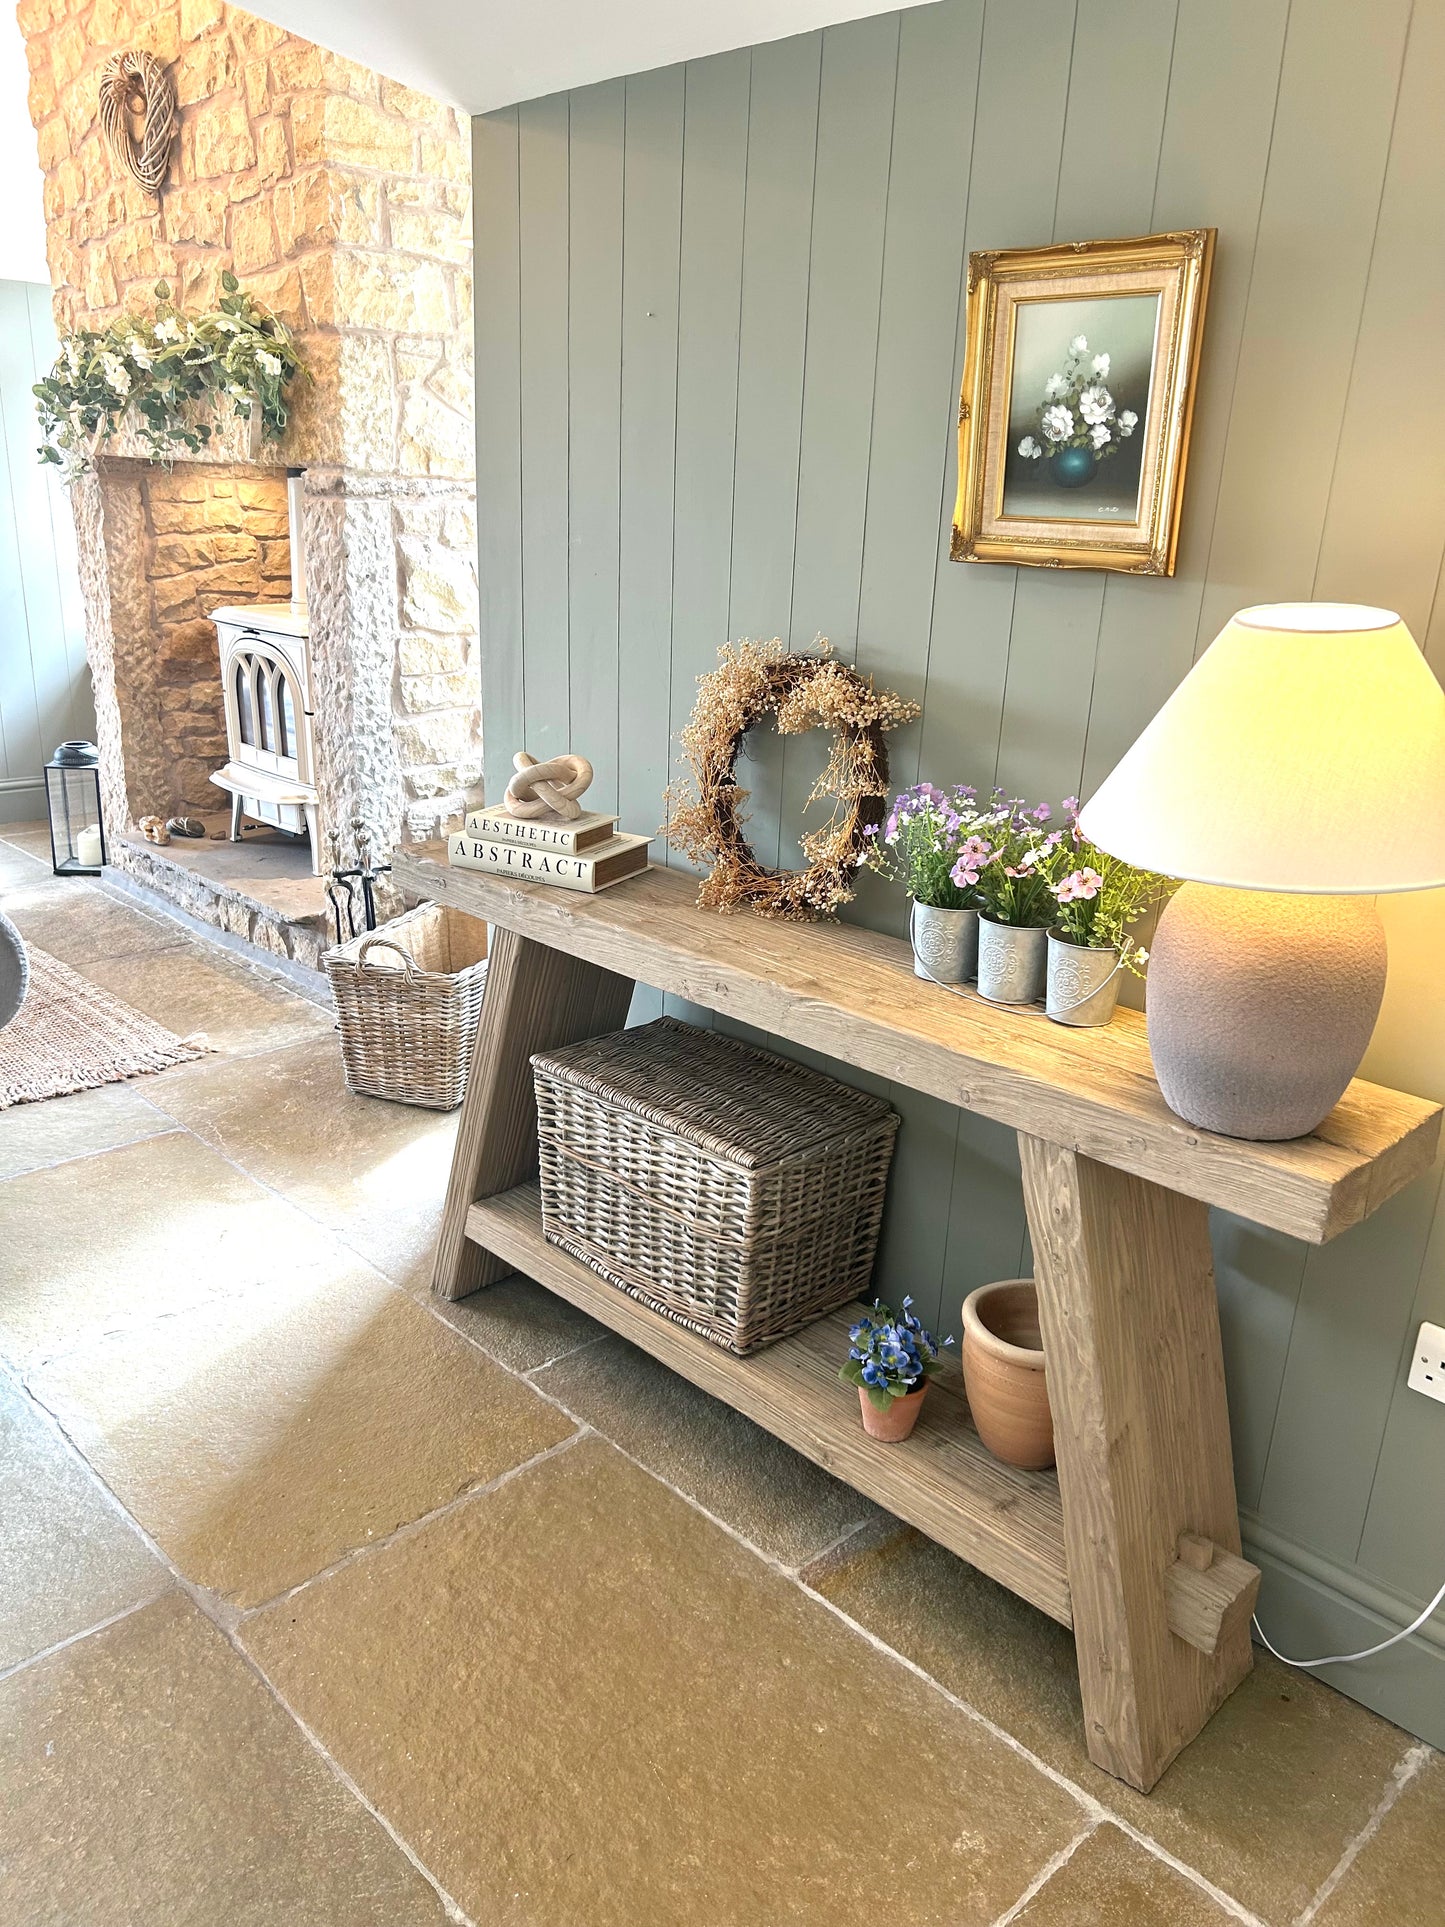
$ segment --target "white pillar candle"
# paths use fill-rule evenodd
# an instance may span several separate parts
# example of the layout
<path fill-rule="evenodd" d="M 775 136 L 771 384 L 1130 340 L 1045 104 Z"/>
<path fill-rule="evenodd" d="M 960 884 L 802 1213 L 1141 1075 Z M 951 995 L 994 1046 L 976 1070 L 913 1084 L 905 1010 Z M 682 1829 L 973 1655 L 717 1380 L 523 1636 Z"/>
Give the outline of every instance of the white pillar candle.
<path fill-rule="evenodd" d="M 100 867 L 102 863 L 102 837 L 99 825 L 87 825 L 78 832 L 75 838 L 75 854 L 77 862 L 86 867 Z"/>

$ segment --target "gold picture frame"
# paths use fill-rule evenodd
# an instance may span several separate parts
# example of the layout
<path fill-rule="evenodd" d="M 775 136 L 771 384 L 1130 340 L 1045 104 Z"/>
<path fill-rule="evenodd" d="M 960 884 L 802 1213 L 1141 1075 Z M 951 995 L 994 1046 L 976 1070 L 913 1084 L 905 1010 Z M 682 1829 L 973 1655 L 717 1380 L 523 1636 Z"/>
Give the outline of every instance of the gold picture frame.
<path fill-rule="evenodd" d="M 1129 239 L 969 254 L 967 287 L 967 340 L 959 418 L 959 480 L 951 552 L 952 560 L 1100 569 L 1159 576 L 1173 575 L 1201 339 L 1217 230 L 1206 228 Z"/>

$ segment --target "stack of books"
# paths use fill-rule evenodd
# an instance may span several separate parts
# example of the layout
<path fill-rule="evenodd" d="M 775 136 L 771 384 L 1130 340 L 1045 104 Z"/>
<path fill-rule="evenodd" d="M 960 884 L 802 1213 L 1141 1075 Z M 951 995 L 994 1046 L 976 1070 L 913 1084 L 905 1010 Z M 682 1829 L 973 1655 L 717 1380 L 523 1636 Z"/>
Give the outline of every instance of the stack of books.
<path fill-rule="evenodd" d="M 575 891 L 595 892 L 646 870 L 651 837 L 616 833 L 617 817 L 591 811 L 569 821 L 558 816 L 519 819 L 504 809 L 485 809 L 467 812 L 464 829 L 449 838 L 449 862 L 525 881 L 545 882 Z"/>

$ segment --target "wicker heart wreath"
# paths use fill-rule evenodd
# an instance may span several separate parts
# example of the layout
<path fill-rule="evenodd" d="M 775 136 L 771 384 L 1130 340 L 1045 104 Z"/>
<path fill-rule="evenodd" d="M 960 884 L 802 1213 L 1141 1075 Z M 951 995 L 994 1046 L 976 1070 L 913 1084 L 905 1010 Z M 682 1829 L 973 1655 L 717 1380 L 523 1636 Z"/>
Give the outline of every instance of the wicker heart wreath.
<path fill-rule="evenodd" d="M 104 64 L 99 87 L 99 109 L 103 134 L 113 156 L 149 195 L 158 195 L 168 169 L 177 105 L 174 87 L 163 66 L 148 52 L 132 50 L 115 54 Z"/>
<path fill-rule="evenodd" d="M 855 894 L 855 877 L 883 815 L 889 777 L 885 733 L 918 716 L 918 705 L 874 688 L 873 681 L 832 657 L 822 638 L 816 655 L 791 654 L 780 643 L 741 642 L 721 649 L 719 668 L 700 679 L 697 703 L 680 740 L 692 769 L 692 782 L 669 790 L 668 842 L 695 861 L 712 864 L 697 896 L 700 907 L 727 911 L 747 907 L 766 917 L 805 920 L 830 914 Z M 771 714 L 783 736 L 823 727 L 835 733 L 828 764 L 807 800 L 835 799 L 830 821 L 799 839 L 809 867 L 799 871 L 777 871 L 759 864 L 746 838 L 742 810 L 749 794 L 737 782 L 736 765 L 747 733 Z"/>

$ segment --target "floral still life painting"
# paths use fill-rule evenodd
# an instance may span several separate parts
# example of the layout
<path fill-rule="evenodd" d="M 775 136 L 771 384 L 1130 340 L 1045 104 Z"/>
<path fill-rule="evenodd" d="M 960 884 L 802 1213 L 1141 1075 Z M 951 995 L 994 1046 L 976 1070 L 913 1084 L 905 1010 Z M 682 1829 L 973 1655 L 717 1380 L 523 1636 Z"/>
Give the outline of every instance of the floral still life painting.
<path fill-rule="evenodd" d="M 969 255 L 966 358 L 959 415 L 959 484 L 952 558 L 1169 575 L 1174 570 L 1194 392 L 1215 232 L 1205 229 L 1114 241 Z"/>

